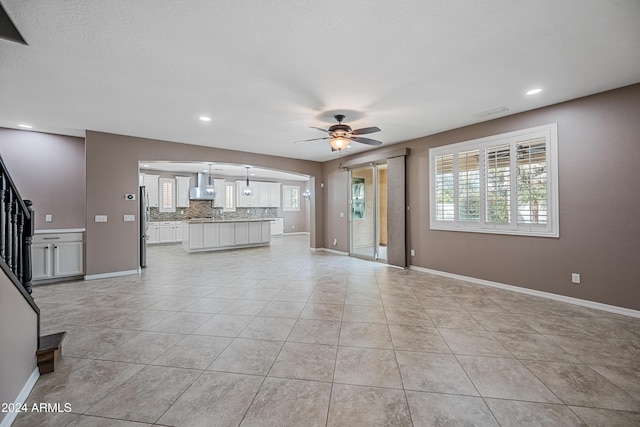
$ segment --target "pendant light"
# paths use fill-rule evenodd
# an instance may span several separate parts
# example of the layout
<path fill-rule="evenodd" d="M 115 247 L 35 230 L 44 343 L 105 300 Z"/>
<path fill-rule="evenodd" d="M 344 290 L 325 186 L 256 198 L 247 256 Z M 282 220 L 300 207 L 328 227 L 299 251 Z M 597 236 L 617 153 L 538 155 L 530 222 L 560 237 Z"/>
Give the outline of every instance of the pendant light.
<path fill-rule="evenodd" d="M 246 185 L 243 191 L 243 194 L 246 196 L 251 196 L 252 194 L 252 187 L 250 187 L 249 175 L 249 171 L 250 167 L 248 166 L 246 166 L 247 171 L 246 180 Z"/>
<path fill-rule="evenodd" d="M 214 181 L 212 175 L 212 165 L 213 164 L 209 163 L 209 171 L 207 185 L 205 191 L 207 195 L 212 197 L 214 198 L 216 197 L 216 193 Z"/>

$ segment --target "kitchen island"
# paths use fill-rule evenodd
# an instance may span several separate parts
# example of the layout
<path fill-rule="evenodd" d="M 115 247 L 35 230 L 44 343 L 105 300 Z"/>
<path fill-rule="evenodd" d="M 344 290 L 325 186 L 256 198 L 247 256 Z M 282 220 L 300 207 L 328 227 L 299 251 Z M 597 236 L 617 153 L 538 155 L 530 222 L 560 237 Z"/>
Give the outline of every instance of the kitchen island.
<path fill-rule="evenodd" d="M 222 220 L 205 218 L 188 220 L 183 223 L 183 249 L 188 252 L 197 252 L 222 250 L 238 248 L 262 246 L 270 245 L 271 237 L 271 219 L 234 219 Z"/>

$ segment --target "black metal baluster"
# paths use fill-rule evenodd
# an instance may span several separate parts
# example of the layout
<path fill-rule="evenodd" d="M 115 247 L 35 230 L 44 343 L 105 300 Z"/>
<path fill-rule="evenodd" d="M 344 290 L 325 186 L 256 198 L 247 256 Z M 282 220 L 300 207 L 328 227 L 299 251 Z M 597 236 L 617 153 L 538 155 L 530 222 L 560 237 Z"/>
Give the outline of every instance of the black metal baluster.
<path fill-rule="evenodd" d="M 34 203 L 30 200 L 23 200 L 27 208 L 27 212 L 24 214 L 25 218 L 23 239 L 22 246 L 22 283 L 29 294 L 33 293 L 31 284 L 32 276 L 32 265 L 31 252 L 32 240 L 34 233 L 34 225 L 35 221 L 34 217 L 34 213 L 31 207 Z"/>
<path fill-rule="evenodd" d="M 23 212 L 19 205 L 17 200 L 15 204 L 15 209 L 17 213 L 17 226 L 16 241 L 15 264 L 16 276 L 19 278 L 20 282 L 24 284 L 23 277 L 23 240 L 24 224 L 26 212 Z"/>
<path fill-rule="evenodd" d="M 17 199 L 14 199 L 12 204 L 11 211 L 11 240 L 12 244 L 11 249 L 11 268 L 14 273 L 18 276 L 17 272 L 18 250 L 18 234 L 17 219 L 18 203 Z"/>
<path fill-rule="evenodd" d="M 12 265 L 11 263 L 12 259 L 11 252 L 12 244 L 11 237 L 12 233 L 11 224 L 11 212 L 12 206 L 11 199 L 12 194 L 10 189 L 6 190 L 4 203 L 5 223 L 5 246 L 4 257 L 5 261 L 11 270 Z"/>

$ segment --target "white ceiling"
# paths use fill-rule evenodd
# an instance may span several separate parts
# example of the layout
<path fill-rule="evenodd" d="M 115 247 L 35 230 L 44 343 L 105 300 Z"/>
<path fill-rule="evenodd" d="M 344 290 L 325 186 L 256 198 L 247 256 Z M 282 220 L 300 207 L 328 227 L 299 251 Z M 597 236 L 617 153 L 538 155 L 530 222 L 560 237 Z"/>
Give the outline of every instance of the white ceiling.
<path fill-rule="evenodd" d="M 30 46 L 0 40 L 0 126 L 14 128 L 20 123 L 32 124 L 35 130 L 82 136 L 85 129 L 320 161 L 335 158 L 326 141 L 294 145 L 292 141 L 324 136 L 308 126 L 329 127 L 334 113 L 345 112 L 352 128 L 379 126 L 383 131 L 369 136 L 387 145 L 482 121 L 473 114 L 505 106 L 511 114 L 639 82 L 640 78 L 640 0 L 547 0 L 525 1 L 501 0 L 367 0 L 191 1 L 159 0 L 0 0 Z M 537 86 L 544 89 L 538 96 L 526 96 L 524 92 Z M 357 153 L 370 147 L 354 143 L 348 153 Z M 206 124 L 197 118 L 207 114 L 214 119 Z"/>

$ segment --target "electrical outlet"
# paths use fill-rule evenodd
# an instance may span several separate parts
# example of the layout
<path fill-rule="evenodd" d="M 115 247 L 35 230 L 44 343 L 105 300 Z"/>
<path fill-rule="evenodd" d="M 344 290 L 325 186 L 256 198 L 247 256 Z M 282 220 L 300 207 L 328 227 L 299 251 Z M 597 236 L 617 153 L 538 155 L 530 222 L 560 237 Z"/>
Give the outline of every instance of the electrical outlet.
<path fill-rule="evenodd" d="M 52 222 L 52 214 L 46 214 L 45 217 L 45 222 Z"/>
<path fill-rule="evenodd" d="M 295 229 L 295 225 L 292 225 L 292 229 Z"/>
<path fill-rule="evenodd" d="M 580 284 L 581 282 L 581 275 L 577 273 L 572 273 L 571 276 L 572 283 L 576 284 Z"/>
<path fill-rule="evenodd" d="M 411 249 L 410 251 L 410 255 L 413 256 L 415 256 L 415 250 Z"/>
<path fill-rule="evenodd" d="M 337 239 L 334 238 L 333 243 L 334 246 L 337 246 Z"/>
<path fill-rule="evenodd" d="M 340 218 L 344 218 L 344 212 L 340 212 Z"/>

